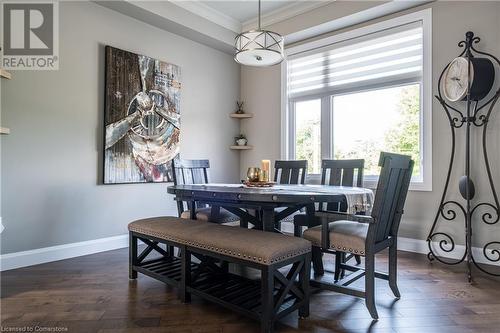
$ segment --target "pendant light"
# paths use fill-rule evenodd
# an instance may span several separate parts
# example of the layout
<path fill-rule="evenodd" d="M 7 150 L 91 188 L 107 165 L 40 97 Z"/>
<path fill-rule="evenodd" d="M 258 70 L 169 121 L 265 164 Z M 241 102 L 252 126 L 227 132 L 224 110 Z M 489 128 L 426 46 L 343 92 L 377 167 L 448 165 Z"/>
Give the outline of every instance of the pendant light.
<path fill-rule="evenodd" d="M 280 34 L 273 32 L 261 29 L 261 0 L 258 0 L 258 29 L 244 32 L 236 36 L 235 41 L 235 46 L 236 52 L 234 57 L 235 61 L 243 65 L 264 67 L 278 64 L 282 62 L 284 58 L 284 39 Z"/>

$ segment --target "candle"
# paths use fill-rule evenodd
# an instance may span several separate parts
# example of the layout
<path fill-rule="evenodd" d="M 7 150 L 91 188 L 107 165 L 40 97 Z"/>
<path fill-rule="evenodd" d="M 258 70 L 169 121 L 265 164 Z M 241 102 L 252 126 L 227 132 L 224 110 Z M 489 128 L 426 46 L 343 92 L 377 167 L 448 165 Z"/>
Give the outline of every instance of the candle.
<path fill-rule="evenodd" d="M 265 181 L 269 181 L 270 171 L 270 160 L 262 160 L 261 164 L 261 168 L 263 172 L 264 180 Z"/>

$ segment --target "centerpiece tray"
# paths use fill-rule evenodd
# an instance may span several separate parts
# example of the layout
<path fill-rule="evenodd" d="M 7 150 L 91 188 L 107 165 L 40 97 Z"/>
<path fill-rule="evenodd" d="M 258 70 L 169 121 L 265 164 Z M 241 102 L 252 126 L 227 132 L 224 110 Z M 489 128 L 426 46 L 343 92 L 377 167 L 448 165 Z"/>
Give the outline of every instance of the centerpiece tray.
<path fill-rule="evenodd" d="M 271 187 L 275 185 L 276 183 L 272 181 L 244 181 L 243 184 L 248 187 Z"/>

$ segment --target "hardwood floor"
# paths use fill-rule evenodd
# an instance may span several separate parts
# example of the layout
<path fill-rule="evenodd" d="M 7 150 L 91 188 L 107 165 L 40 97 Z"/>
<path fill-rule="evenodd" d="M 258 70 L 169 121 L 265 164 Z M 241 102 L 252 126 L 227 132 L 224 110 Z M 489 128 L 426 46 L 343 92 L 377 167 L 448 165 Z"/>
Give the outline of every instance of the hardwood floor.
<path fill-rule="evenodd" d="M 201 333 L 230 332 L 259 332 L 259 324 L 220 307 L 193 297 L 193 303 L 186 305 L 177 300 L 174 290 L 157 281 L 139 274 L 137 281 L 128 281 L 128 249 L 124 249 L 9 271 L 1 272 L 1 319 L 2 333 L 9 328 L 31 328 L 35 331 L 68 332 L 147 332 L 197 332 Z M 381 320 L 373 322 L 361 299 L 329 292 L 320 292 L 313 295 L 311 301 L 311 316 L 305 320 L 298 320 L 296 312 L 284 318 L 276 327 L 276 332 L 389 332 L 393 333 L 432 332 L 500 332 L 500 280 L 476 273 L 475 283 L 471 285 L 467 283 L 462 267 L 450 267 L 435 263 L 430 264 L 423 255 L 399 252 L 399 285 L 402 295 L 401 300 L 395 301 L 385 281 L 377 281 L 377 306 Z M 386 255 L 377 256 L 377 268 L 383 271 L 386 266 Z"/>

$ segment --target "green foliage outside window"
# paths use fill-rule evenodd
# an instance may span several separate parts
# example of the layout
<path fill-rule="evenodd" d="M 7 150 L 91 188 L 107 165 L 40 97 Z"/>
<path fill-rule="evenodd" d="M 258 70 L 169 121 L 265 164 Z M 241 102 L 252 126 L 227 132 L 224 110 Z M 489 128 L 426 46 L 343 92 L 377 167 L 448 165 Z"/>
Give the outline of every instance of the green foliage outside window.
<path fill-rule="evenodd" d="M 420 131 L 420 85 L 413 85 L 401 88 L 398 106 L 398 112 L 400 115 L 400 121 L 386 133 L 383 141 L 373 141 L 361 140 L 356 143 L 355 147 L 346 152 L 338 148 L 335 152 L 335 159 L 348 159 L 361 158 L 365 159 L 365 175 L 379 175 L 378 161 L 380 152 L 385 151 L 410 155 L 416 163 L 413 173 L 416 176 L 420 175 L 420 147 L 419 143 Z"/>

